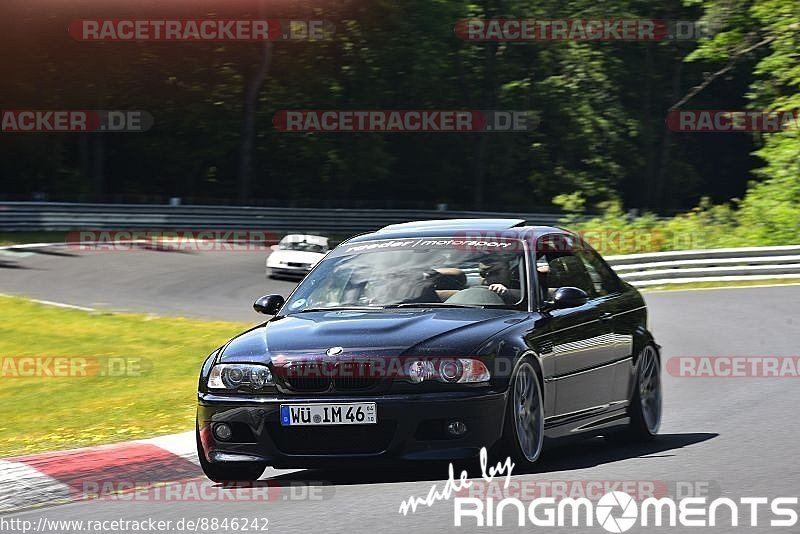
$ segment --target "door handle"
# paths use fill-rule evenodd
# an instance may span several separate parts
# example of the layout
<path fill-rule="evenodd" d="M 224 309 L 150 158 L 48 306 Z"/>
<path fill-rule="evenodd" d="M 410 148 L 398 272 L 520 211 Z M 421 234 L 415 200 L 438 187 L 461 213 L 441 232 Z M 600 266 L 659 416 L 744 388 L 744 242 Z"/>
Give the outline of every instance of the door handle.
<path fill-rule="evenodd" d="M 614 315 L 609 312 L 607 312 L 600 315 L 599 318 L 600 321 L 609 321 L 613 319 Z"/>

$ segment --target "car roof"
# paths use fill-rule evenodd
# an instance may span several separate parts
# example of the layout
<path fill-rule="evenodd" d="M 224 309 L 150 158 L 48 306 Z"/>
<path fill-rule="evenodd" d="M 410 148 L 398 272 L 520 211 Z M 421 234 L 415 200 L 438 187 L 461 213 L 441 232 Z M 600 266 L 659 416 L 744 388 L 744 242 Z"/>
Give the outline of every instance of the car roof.
<path fill-rule="evenodd" d="M 389 225 L 374 232 L 358 235 L 346 241 L 348 243 L 385 239 L 411 237 L 434 237 L 463 236 L 464 232 L 475 233 L 486 232 L 487 237 L 524 238 L 533 235 L 552 234 L 571 234 L 566 230 L 558 227 L 546 226 L 528 226 L 525 219 L 474 218 L 472 219 L 448 219 L 415 221 Z"/>

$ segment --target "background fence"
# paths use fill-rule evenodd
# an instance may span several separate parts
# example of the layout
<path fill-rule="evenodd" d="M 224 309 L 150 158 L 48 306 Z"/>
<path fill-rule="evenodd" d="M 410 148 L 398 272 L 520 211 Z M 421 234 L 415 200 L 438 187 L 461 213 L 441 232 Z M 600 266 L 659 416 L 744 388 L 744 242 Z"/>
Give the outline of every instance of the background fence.
<path fill-rule="evenodd" d="M 498 217 L 527 219 L 533 225 L 555 225 L 562 216 L 556 213 L 523 213 L 428 210 L 325 209 L 215 206 L 172 206 L 166 205 L 122 204 L 41 203 L 35 202 L 0 202 L 0 231 L 76 230 L 169 229 L 229 229 L 269 231 L 279 233 L 301 232 L 340 236 L 375 230 L 389 224 L 427 219 Z"/>
<path fill-rule="evenodd" d="M 389 224 L 425 219 L 495 217 L 527 219 L 532 225 L 556 225 L 561 215 L 553 213 L 525 213 L 429 210 L 330 209 L 212 206 L 176 206 L 145 204 L 94 204 L 27 202 L 0 202 L 0 231 L 38 231 L 158 229 L 182 230 L 227 229 L 269 231 L 278 234 L 293 232 L 319 233 L 336 237 L 345 237 L 356 233 L 374 230 Z M 800 245 L 696 250 L 610 256 L 605 257 L 622 278 L 639 287 L 693 282 L 767 280 L 800 278 Z"/>
<path fill-rule="evenodd" d="M 679 251 L 611 256 L 605 258 L 620 276 L 633 285 L 641 287 L 692 282 L 770 280 L 795 278 L 800 279 L 800 245 L 788 246 L 735 248 Z"/>

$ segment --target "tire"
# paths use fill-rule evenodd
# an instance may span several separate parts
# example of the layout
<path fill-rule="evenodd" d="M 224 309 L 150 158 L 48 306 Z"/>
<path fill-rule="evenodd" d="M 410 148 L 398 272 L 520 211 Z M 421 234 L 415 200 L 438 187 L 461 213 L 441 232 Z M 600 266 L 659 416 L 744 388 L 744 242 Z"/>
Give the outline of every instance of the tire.
<path fill-rule="evenodd" d="M 267 466 L 266 462 L 241 462 L 219 463 L 212 463 L 208 461 L 203 450 L 200 437 L 199 431 L 196 427 L 196 440 L 198 456 L 200 461 L 201 467 L 206 477 L 215 482 L 249 482 L 258 480 L 264 472 Z"/>
<path fill-rule="evenodd" d="M 660 356 L 655 346 L 649 344 L 644 347 L 639 355 L 636 366 L 636 380 L 629 410 L 630 423 L 624 436 L 630 439 L 640 441 L 645 441 L 654 439 L 660 427 L 663 405 L 661 381 Z"/>
<path fill-rule="evenodd" d="M 524 468 L 533 466 L 541 454 L 544 438 L 544 412 L 543 395 L 538 375 L 530 360 L 526 358 L 519 365 L 509 386 L 509 394 L 507 403 L 502 443 L 504 451 L 508 453 L 517 465 Z"/>

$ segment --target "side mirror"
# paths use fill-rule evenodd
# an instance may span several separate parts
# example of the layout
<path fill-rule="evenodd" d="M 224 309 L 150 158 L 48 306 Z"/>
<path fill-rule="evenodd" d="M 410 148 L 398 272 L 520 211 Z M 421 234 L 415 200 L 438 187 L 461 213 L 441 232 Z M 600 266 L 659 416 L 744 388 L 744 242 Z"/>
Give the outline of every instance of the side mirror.
<path fill-rule="evenodd" d="M 586 292 L 580 288 L 567 286 L 565 287 L 557 288 L 552 300 L 546 303 L 546 309 L 564 309 L 582 306 L 588 302 L 589 298 Z"/>
<path fill-rule="evenodd" d="M 269 294 L 271 295 L 266 295 L 259 298 L 254 302 L 253 307 L 256 312 L 269 315 L 275 315 L 283 305 L 285 301 L 283 296 L 276 294 Z"/>
<path fill-rule="evenodd" d="M 279 246 L 278 244 L 274 244 L 269 247 L 271 251 L 274 251 L 279 250 Z"/>

